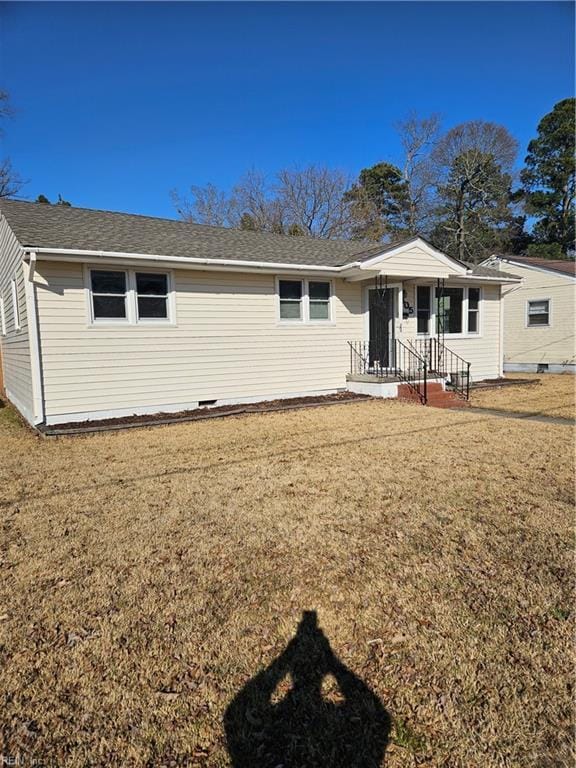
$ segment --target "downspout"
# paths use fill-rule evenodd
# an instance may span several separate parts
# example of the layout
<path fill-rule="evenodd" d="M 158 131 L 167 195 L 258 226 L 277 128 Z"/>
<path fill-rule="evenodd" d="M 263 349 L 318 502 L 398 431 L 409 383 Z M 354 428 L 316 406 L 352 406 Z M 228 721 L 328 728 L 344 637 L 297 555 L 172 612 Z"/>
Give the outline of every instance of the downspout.
<path fill-rule="evenodd" d="M 503 306 L 504 302 L 504 297 L 503 288 L 501 284 L 499 292 L 500 296 L 499 305 L 499 377 L 502 378 L 504 373 L 504 310 Z"/>
<path fill-rule="evenodd" d="M 42 369 L 40 351 L 36 288 L 34 281 L 36 262 L 36 252 L 30 252 L 28 267 L 25 283 L 25 290 L 28 332 L 31 366 L 33 409 L 33 420 L 34 426 L 43 423 L 45 419 L 45 415 L 43 391 Z"/>

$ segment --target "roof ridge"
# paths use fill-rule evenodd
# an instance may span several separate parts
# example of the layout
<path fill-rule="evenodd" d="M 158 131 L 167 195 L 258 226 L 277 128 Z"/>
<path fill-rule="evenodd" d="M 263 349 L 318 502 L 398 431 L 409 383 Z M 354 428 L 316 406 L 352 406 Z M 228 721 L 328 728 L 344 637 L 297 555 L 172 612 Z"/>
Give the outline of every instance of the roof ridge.
<path fill-rule="evenodd" d="M 42 207 L 52 210 L 58 209 L 62 212 L 84 211 L 92 213 L 108 214 L 116 216 L 125 216 L 154 221 L 163 221 L 178 224 L 186 225 L 209 230 L 232 232 L 249 236 L 265 236 L 274 239 L 288 239 L 294 241 L 296 237 L 320 243 L 327 243 L 348 246 L 352 246 L 356 243 L 359 245 L 364 243 L 369 246 L 366 250 L 377 247 L 381 244 L 384 249 L 389 245 L 374 241 L 346 240 L 342 238 L 335 239 L 321 238 L 315 238 L 309 235 L 301 235 L 295 236 L 282 233 L 267 232 L 247 230 L 239 228 L 205 224 L 184 220 L 129 212 L 79 206 L 67 206 L 27 200 L 18 200 L 6 198 L 0 200 L 0 207 L 6 203 L 14 203 Z"/>

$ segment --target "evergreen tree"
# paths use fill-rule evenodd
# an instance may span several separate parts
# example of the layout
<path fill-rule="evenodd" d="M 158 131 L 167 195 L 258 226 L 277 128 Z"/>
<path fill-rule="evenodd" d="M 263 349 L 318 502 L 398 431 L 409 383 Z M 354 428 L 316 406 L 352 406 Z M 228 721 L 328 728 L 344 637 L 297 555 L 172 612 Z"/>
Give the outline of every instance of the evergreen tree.
<path fill-rule="evenodd" d="M 520 175 L 524 187 L 526 212 L 538 218 L 533 230 L 536 245 L 548 245 L 559 244 L 562 252 L 566 255 L 575 249 L 575 206 L 576 184 L 575 153 L 575 132 L 576 128 L 575 111 L 576 99 L 568 98 L 557 103 L 551 112 L 543 117 L 538 126 L 538 136 L 529 143 L 524 169 Z M 558 249 L 543 249 L 541 253 L 558 253 Z"/>

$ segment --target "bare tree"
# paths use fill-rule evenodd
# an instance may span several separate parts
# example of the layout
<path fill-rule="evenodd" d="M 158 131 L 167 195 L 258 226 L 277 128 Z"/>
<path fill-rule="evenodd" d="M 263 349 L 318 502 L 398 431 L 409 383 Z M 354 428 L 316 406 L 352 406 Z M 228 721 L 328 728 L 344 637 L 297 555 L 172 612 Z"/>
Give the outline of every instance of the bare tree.
<path fill-rule="evenodd" d="M 432 168 L 435 178 L 440 219 L 436 227 L 437 239 L 444 241 L 446 249 L 460 259 L 473 258 L 471 243 L 478 249 L 482 241 L 489 242 L 495 233 L 508 225 L 513 220 L 510 208 L 513 165 L 518 151 L 518 144 L 505 127 L 492 123 L 480 121 L 471 121 L 457 126 L 450 130 L 437 142 L 431 154 Z"/>
<path fill-rule="evenodd" d="M 403 178 L 406 184 L 408 201 L 407 208 L 407 229 L 410 235 L 422 234 L 428 231 L 432 214 L 432 190 L 434 178 L 433 167 L 430 158 L 430 154 L 438 135 L 441 123 L 440 116 L 436 113 L 424 118 L 419 118 L 413 111 L 403 120 L 396 123 L 395 128 L 400 138 L 404 153 L 404 161 L 402 169 Z"/>
<path fill-rule="evenodd" d="M 170 194 L 173 203 L 178 213 L 184 221 L 214 226 L 223 226 L 234 227 L 238 225 L 238 216 L 236 200 L 210 183 L 203 187 L 194 185 L 190 187 L 191 198 L 182 197 L 176 190 L 172 190 Z"/>
<path fill-rule="evenodd" d="M 353 220 L 351 207 L 346 200 L 346 192 L 351 188 L 347 177 L 340 171 L 320 166 L 311 165 L 303 169 L 283 169 L 277 175 L 278 182 L 276 190 L 279 203 L 285 222 L 296 231 L 314 237 L 327 239 L 348 237 Z"/>
<path fill-rule="evenodd" d="M 276 174 L 275 184 L 269 184 L 265 176 L 254 169 L 245 174 L 228 195 L 210 183 L 204 187 L 194 186 L 190 188 L 191 198 L 182 197 L 175 190 L 171 194 L 172 200 L 180 216 L 187 221 L 256 231 L 302 235 L 321 238 L 348 237 L 353 220 L 352 208 L 344 196 L 350 185 L 342 172 L 322 167 L 310 166 L 303 169 L 285 169 Z"/>
<path fill-rule="evenodd" d="M 281 233 L 285 231 L 282 207 L 279 200 L 274 196 L 273 191 L 265 175 L 256 169 L 250 169 L 232 189 L 232 196 L 240 213 L 239 228 L 255 231 Z"/>
<path fill-rule="evenodd" d="M 25 182 L 23 180 L 14 170 L 10 160 L 7 158 L 0 162 L 0 198 L 14 197 L 18 194 Z"/>
<path fill-rule="evenodd" d="M 9 158 L 4 158 L 0 163 L 0 198 L 13 197 L 18 194 L 25 182 L 14 170 Z M 0 120 L 12 117 L 13 110 L 10 104 L 8 92 L 0 90 Z M 0 127 L 0 137 L 3 131 Z"/>

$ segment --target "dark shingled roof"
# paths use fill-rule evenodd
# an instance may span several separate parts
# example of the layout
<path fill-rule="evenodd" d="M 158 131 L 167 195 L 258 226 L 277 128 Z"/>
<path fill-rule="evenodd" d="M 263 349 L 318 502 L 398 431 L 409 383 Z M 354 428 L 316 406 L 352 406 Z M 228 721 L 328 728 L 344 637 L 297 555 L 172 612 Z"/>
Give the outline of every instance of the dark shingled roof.
<path fill-rule="evenodd" d="M 472 270 L 473 274 L 479 277 L 500 277 L 508 279 L 521 279 L 519 276 L 506 272 L 481 265 L 477 265 L 472 263 L 463 262 L 466 266 Z"/>
<path fill-rule="evenodd" d="M 533 266 L 572 276 L 576 276 L 576 260 L 572 259 L 561 260 L 522 256 L 514 256 L 498 256 L 499 259 L 509 262 L 515 262 L 521 265 Z"/>
<path fill-rule="evenodd" d="M 268 262 L 320 266 L 340 266 L 353 261 L 366 259 L 385 250 L 386 246 L 358 241 L 332 241 L 253 232 L 201 225 L 175 220 L 80 208 L 6 200 L 1 200 L 0 208 L 21 244 L 27 247 L 92 250 L 167 256 Z"/>
<path fill-rule="evenodd" d="M 363 261 L 418 238 L 409 238 L 402 243 L 382 244 L 371 242 L 327 240 L 253 232 L 195 224 L 177 220 L 98 210 L 0 199 L 0 210 L 23 247 L 100 251 L 181 257 L 276 263 L 300 265 L 338 267 L 357 261 Z M 466 264 L 478 277 L 516 277 L 499 271 L 470 264 Z"/>

